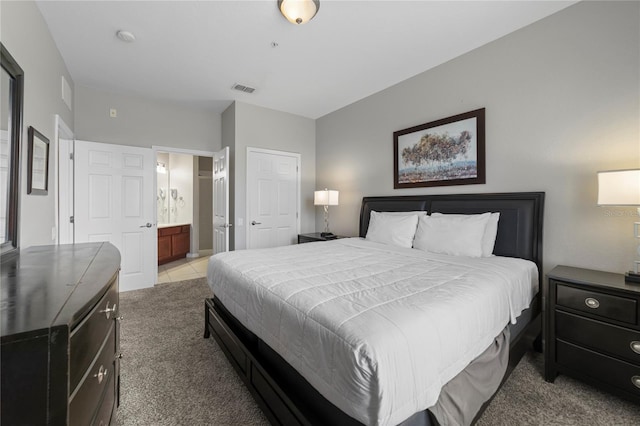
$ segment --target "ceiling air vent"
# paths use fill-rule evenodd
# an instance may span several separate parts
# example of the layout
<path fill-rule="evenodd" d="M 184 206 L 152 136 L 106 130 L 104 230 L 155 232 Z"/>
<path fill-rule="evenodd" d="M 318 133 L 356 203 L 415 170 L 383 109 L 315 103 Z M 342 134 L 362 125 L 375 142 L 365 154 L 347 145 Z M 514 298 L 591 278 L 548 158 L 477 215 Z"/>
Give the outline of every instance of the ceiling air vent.
<path fill-rule="evenodd" d="M 255 90 L 255 88 L 254 88 L 237 83 L 232 86 L 232 89 L 248 93 L 253 93 Z"/>

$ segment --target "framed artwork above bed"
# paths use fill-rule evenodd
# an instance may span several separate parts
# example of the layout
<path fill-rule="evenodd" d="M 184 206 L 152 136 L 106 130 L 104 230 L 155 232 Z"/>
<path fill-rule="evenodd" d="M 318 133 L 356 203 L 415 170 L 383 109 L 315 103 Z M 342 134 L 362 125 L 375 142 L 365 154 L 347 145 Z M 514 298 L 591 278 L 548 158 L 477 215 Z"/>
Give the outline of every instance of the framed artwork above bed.
<path fill-rule="evenodd" d="M 394 132 L 394 189 L 406 188 L 476 184 L 484 184 L 486 180 L 485 153 L 485 109 L 482 108 Z"/>

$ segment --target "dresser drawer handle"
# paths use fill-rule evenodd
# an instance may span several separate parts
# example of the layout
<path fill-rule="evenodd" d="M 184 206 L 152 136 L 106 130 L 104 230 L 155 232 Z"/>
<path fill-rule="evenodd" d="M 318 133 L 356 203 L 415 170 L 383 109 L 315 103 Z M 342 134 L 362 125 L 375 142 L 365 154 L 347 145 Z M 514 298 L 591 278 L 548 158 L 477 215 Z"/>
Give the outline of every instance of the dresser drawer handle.
<path fill-rule="evenodd" d="M 635 387 L 640 388 L 640 376 L 635 375 L 637 376 L 632 376 L 631 381 Z"/>
<path fill-rule="evenodd" d="M 600 302 L 597 299 L 593 298 L 586 298 L 585 301 L 585 305 L 590 308 L 595 309 L 596 309 L 600 306 Z"/>
<path fill-rule="evenodd" d="M 104 313 L 107 319 L 109 319 L 111 314 L 116 312 L 117 305 L 114 302 L 114 304 L 110 309 L 109 306 L 109 302 L 107 301 L 106 307 L 104 310 L 100 310 L 99 313 Z"/>
<path fill-rule="evenodd" d="M 106 378 L 108 371 L 107 369 L 106 369 L 101 365 L 99 369 L 98 373 L 94 374 L 94 378 L 95 376 L 98 380 L 98 382 L 100 385 L 102 381 Z"/>
<path fill-rule="evenodd" d="M 630 346 L 632 351 L 636 353 L 636 354 L 640 354 L 640 341 L 631 341 Z"/>

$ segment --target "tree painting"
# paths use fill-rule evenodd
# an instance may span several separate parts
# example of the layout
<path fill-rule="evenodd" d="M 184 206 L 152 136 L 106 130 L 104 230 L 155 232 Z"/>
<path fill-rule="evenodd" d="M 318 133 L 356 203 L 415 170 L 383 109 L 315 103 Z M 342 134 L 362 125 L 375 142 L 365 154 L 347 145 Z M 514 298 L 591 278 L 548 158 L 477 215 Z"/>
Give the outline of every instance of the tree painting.
<path fill-rule="evenodd" d="M 398 179 L 399 183 L 407 183 L 461 179 L 477 178 L 477 166 L 474 131 L 476 121 L 472 119 L 433 128 L 407 135 L 407 140 L 399 148 L 399 158 Z"/>

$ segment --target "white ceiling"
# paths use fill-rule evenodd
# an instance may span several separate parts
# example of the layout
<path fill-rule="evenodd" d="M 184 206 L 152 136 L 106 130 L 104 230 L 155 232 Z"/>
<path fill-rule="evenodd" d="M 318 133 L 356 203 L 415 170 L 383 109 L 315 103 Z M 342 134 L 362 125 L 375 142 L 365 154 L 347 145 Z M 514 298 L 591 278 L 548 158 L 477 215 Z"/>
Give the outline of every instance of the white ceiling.
<path fill-rule="evenodd" d="M 278 12 L 276 0 L 236 1 L 39 1 L 38 5 L 76 84 L 157 99 L 184 102 L 222 112 L 234 99 L 315 119 L 449 60 L 567 7 L 576 1 L 372 1 L 322 0 L 318 14 L 311 22 L 298 26 L 291 24 Z M 115 37 L 117 29 L 133 32 L 138 40 L 128 45 Z M 235 82 L 257 88 L 252 95 L 230 89 Z"/>

